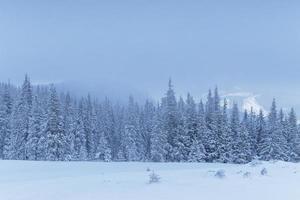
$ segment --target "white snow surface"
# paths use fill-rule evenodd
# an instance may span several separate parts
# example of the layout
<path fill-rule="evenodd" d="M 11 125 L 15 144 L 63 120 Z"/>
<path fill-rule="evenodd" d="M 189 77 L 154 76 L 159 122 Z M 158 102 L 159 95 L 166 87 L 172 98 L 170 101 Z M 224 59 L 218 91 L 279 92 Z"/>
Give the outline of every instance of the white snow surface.
<path fill-rule="evenodd" d="M 121 200 L 219 200 L 266 200 L 270 199 L 275 200 L 300 200 L 300 164 L 281 162 L 254 162 L 244 165 L 208 163 L 161 163 L 119 162 L 108 163 L 96 162 L 42 162 L 20 161 L 0 161 L 0 200 L 7 200 Z M 159 183 L 149 184 L 149 174 L 153 171 L 161 177 Z M 225 173 L 225 178 L 216 178 L 215 173 L 221 170 Z M 264 176 L 260 173 L 263 168 L 267 169 L 268 174 Z"/>

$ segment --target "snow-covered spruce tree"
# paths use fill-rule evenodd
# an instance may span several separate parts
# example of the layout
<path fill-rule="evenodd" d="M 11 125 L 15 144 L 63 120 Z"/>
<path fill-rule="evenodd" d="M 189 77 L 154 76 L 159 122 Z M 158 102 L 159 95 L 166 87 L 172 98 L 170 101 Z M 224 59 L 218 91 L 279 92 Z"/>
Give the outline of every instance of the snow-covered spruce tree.
<path fill-rule="evenodd" d="M 97 143 L 97 147 L 95 156 L 96 160 L 105 161 L 103 162 L 108 162 L 112 160 L 112 156 L 110 147 L 108 146 L 108 142 L 106 137 L 104 133 L 102 132 L 99 136 L 99 141 Z"/>
<path fill-rule="evenodd" d="M 299 162 L 300 160 L 300 137 L 299 132 L 296 139 L 296 145 L 295 149 L 296 157 L 295 161 Z"/>
<path fill-rule="evenodd" d="M 260 109 L 255 126 L 256 133 L 255 150 L 257 152 L 257 156 L 260 157 L 262 147 L 265 141 L 264 139 L 266 134 L 266 123 L 264 115 L 262 110 Z"/>
<path fill-rule="evenodd" d="M 3 93 L 1 97 L 0 104 L 0 158 L 7 158 L 7 154 L 8 154 L 7 150 L 9 150 L 7 145 L 9 141 L 9 138 L 11 134 L 11 130 L 10 123 L 11 116 L 13 104 L 13 101 L 11 97 L 9 89 L 9 85 L 5 84 Z"/>
<path fill-rule="evenodd" d="M 74 138 L 75 120 L 75 110 L 74 105 L 72 101 L 72 99 L 69 93 L 68 92 L 64 98 L 64 101 L 62 107 L 62 119 L 63 117 L 62 128 L 63 134 L 64 134 L 66 138 L 65 155 L 65 160 L 72 160 L 73 158 L 72 159 L 74 148 Z"/>
<path fill-rule="evenodd" d="M 46 146 L 40 142 L 44 142 L 44 136 L 45 122 L 44 124 L 45 120 L 44 116 L 45 116 L 40 103 L 37 97 L 37 96 L 34 97 L 32 113 L 30 116 L 29 126 L 29 130 L 27 139 L 26 144 L 26 158 L 29 160 L 38 160 L 43 159 L 43 155 L 45 152 L 43 148 Z"/>
<path fill-rule="evenodd" d="M 183 113 L 183 118 L 184 122 L 183 132 L 179 134 L 184 136 L 182 137 L 183 147 L 184 145 L 183 160 L 181 161 L 193 160 L 195 159 L 190 157 L 191 156 L 193 157 L 194 153 L 191 153 L 191 148 L 193 143 L 196 143 L 198 134 L 198 126 L 196 105 L 192 96 L 188 92 L 187 96 L 183 111 L 180 111 L 180 113 Z M 193 151 L 197 150 L 194 147 Z"/>
<path fill-rule="evenodd" d="M 277 115 L 277 111 L 275 99 L 273 99 L 273 100 L 270 113 L 268 117 L 268 121 L 265 132 L 262 136 L 261 143 L 259 147 L 259 155 L 262 160 L 290 160 L 289 155 L 287 143 L 286 139 L 284 137 L 282 128 L 279 123 L 279 121 Z"/>
<path fill-rule="evenodd" d="M 132 125 L 128 125 L 130 124 L 126 125 L 125 124 L 125 129 L 124 133 L 122 146 L 123 148 L 123 154 L 126 161 L 139 161 L 139 156 L 137 148 L 135 141 L 135 137 L 137 133 L 136 132 L 136 128 Z"/>
<path fill-rule="evenodd" d="M 65 149 L 67 145 L 67 140 L 65 135 L 64 135 L 62 122 L 62 118 L 60 110 L 60 105 L 56 90 L 53 85 L 50 88 L 49 100 L 48 104 L 48 108 L 45 131 L 46 143 L 46 152 L 45 156 L 47 160 L 54 161 L 61 160 L 65 160 Z"/>
<path fill-rule="evenodd" d="M 256 115 L 254 112 L 252 106 L 250 112 L 248 115 L 247 109 L 244 114 L 243 123 L 245 126 L 249 134 L 249 136 L 251 147 L 251 154 L 252 158 L 256 157 L 258 152 L 257 151 L 257 131 L 257 120 L 258 120 Z"/>
<path fill-rule="evenodd" d="M 124 131 L 124 108 L 122 107 L 116 106 L 116 108 L 117 112 L 115 114 L 112 104 L 108 98 L 105 98 L 104 102 L 102 102 L 100 112 L 99 110 L 98 121 L 99 133 L 104 135 L 107 139 L 108 145 L 110 147 L 112 155 L 112 159 L 119 160 L 123 160 L 123 155 L 121 141 Z M 121 156 L 121 158 L 118 157 Z"/>
<path fill-rule="evenodd" d="M 93 104 L 94 110 L 93 108 L 92 122 L 93 120 L 92 127 L 94 140 L 95 150 L 95 155 L 94 159 L 107 162 L 113 160 L 111 146 L 109 145 L 108 138 L 104 131 L 103 117 L 103 108 L 101 104 L 97 103 L 97 101 L 96 100 Z"/>
<path fill-rule="evenodd" d="M 13 109 L 12 114 L 12 118 L 10 126 L 11 126 L 11 132 L 8 139 L 6 143 L 7 147 L 6 146 L 7 152 L 6 157 L 9 159 L 14 159 L 25 160 L 27 159 L 26 154 L 26 145 L 27 139 L 29 132 L 29 125 L 30 117 L 32 106 L 32 89 L 30 81 L 28 76 L 26 75 L 17 101 Z"/>
<path fill-rule="evenodd" d="M 184 161 L 196 162 L 200 162 L 204 161 L 205 157 L 205 151 L 199 132 L 198 116 L 196 107 L 196 103 L 195 103 L 193 98 L 189 93 L 187 96 L 185 112 L 184 119 L 185 120 L 184 125 L 184 132 L 185 130 L 184 136 L 185 136 L 184 140 L 183 140 L 185 144 L 184 143 L 185 148 L 186 148 Z"/>
<path fill-rule="evenodd" d="M 212 94 L 211 90 L 209 90 L 208 96 L 207 98 L 205 114 L 206 118 L 206 124 L 209 130 L 210 130 L 206 136 L 205 137 L 205 149 L 207 154 L 206 158 L 208 163 L 209 162 L 215 162 L 218 158 L 219 157 L 218 152 L 218 140 L 217 129 L 218 131 L 217 124 L 217 118 L 216 113 L 218 112 L 216 109 L 216 102 Z"/>
<path fill-rule="evenodd" d="M 207 136 L 211 134 L 211 131 L 207 128 L 205 118 L 205 114 L 204 105 L 202 101 L 203 100 L 201 100 L 198 106 L 197 122 L 198 126 L 197 129 L 198 127 L 197 133 L 198 133 L 197 137 L 198 143 L 201 143 L 200 146 L 202 143 L 204 156 L 203 158 L 205 162 L 207 159 L 207 153 L 205 148 L 205 144 L 208 138 Z"/>
<path fill-rule="evenodd" d="M 9 84 L 4 84 L 4 90 L 2 96 L 2 102 L 5 108 L 6 113 L 10 116 L 12 114 L 13 106 L 13 101 L 14 101 L 11 92 L 12 94 L 13 89 L 11 85 Z"/>
<path fill-rule="evenodd" d="M 142 160 L 144 150 L 142 144 L 142 140 L 140 132 L 139 114 L 139 110 L 138 106 L 134 101 L 133 97 L 131 96 L 130 95 L 128 106 L 126 111 L 125 118 L 123 141 L 122 145 L 125 159 L 128 161 L 137 161 Z"/>
<path fill-rule="evenodd" d="M 174 136 L 172 146 L 168 146 L 172 149 L 171 153 L 172 157 L 172 161 L 176 162 L 180 162 L 187 158 L 187 151 L 186 145 L 188 142 L 186 141 L 188 137 L 187 137 L 184 125 L 184 121 L 185 115 L 184 117 L 185 111 L 185 103 L 182 97 L 179 97 L 179 99 L 177 103 L 177 118 L 176 116 L 177 122 L 176 135 Z M 169 147 L 167 146 L 166 146 L 167 148 Z"/>
<path fill-rule="evenodd" d="M 166 155 L 165 146 L 167 143 L 167 136 L 165 131 L 164 133 L 162 117 L 161 115 L 160 108 L 158 105 L 157 111 L 154 117 L 154 125 L 152 133 L 151 131 L 150 143 L 150 147 L 151 161 L 156 162 L 161 162 L 165 161 Z"/>
<path fill-rule="evenodd" d="M 245 125 L 240 123 L 239 115 L 239 111 L 236 102 L 233 106 L 231 118 L 231 123 L 232 143 L 232 161 L 235 163 L 246 163 L 250 161 L 251 159 L 251 151 L 249 135 L 246 129 Z"/>
<path fill-rule="evenodd" d="M 287 156 L 291 161 L 295 160 L 297 156 L 292 149 L 293 148 L 289 145 L 288 140 L 290 128 L 289 127 L 289 120 L 285 115 L 282 109 L 280 109 L 278 117 L 278 126 L 282 133 L 283 136 L 282 140 L 283 138 L 287 144 L 287 146 L 286 150 Z"/>
<path fill-rule="evenodd" d="M 231 141 L 230 142 L 231 137 L 230 130 L 228 123 L 227 114 L 227 104 L 226 99 L 224 100 L 223 111 L 220 105 L 220 98 L 218 92 L 218 88 L 216 87 L 214 92 L 214 96 L 213 100 L 214 104 L 214 113 L 213 118 L 215 122 L 213 123 L 215 128 L 214 133 L 216 140 L 217 147 L 216 148 L 216 156 L 215 161 L 220 162 L 230 162 L 229 156 L 230 157 L 231 148 L 229 144 Z"/>
<path fill-rule="evenodd" d="M 96 129 L 96 119 L 95 114 L 90 95 L 88 95 L 87 99 L 83 101 L 83 113 L 82 117 L 84 130 L 86 137 L 86 142 L 87 156 L 89 160 L 94 159 L 96 150 L 95 139 L 96 135 L 95 127 Z"/>
<path fill-rule="evenodd" d="M 227 101 L 228 100 L 224 99 L 223 107 L 223 111 L 221 120 L 219 126 L 219 134 L 218 138 L 219 140 L 218 149 L 218 153 L 219 157 L 217 161 L 220 162 L 224 163 L 228 163 L 232 162 L 232 135 L 230 127 L 228 122 L 227 105 Z"/>
<path fill-rule="evenodd" d="M 290 151 L 289 155 L 291 156 L 291 160 L 295 161 L 300 159 L 300 153 L 297 148 L 299 147 L 300 143 L 299 132 L 297 122 L 297 118 L 294 109 L 292 108 L 289 114 L 288 119 L 286 123 L 284 123 L 283 128 L 286 128 L 286 138 L 288 146 Z"/>
<path fill-rule="evenodd" d="M 201 141 L 197 140 L 193 140 L 191 145 L 188 157 L 188 162 L 204 162 L 206 157 L 205 153 L 205 149 L 203 143 L 202 145 Z"/>
<path fill-rule="evenodd" d="M 153 132 L 155 128 L 155 120 L 156 110 L 154 104 L 148 100 L 146 100 L 145 104 L 141 112 L 140 119 L 140 130 L 142 138 L 142 144 L 144 147 L 145 152 L 144 153 L 144 160 L 151 160 L 151 137 Z"/>
<path fill-rule="evenodd" d="M 5 139 L 8 134 L 9 134 L 8 119 L 5 106 L 4 106 L 3 102 L 0 102 L 0 159 L 4 158 L 4 149 Z"/>
<path fill-rule="evenodd" d="M 186 104 L 183 99 L 181 96 L 177 104 L 177 122 L 178 120 L 176 131 L 176 135 L 173 139 L 172 153 L 172 157 L 173 161 L 179 162 L 183 162 L 187 160 L 188 158 L 188 154 L 189 150 L 188 146 L 190 146 L 189 137 L 187 134 L 187 132 L 185 129 L 185 118 L 186 118 L 185 114 Z"/>
<path fill-rule="evenodd" d="M 76 112 L 75 121 L 73 132 L 74 138 L 74 147 L 72 155 L 72 158 L 75 160 L 87 160 L 87 154 L 86 141 L 86 137 L 84 128 L 83 115 L 84 114 L 83 107 L 83 98 L 79 103 L 79 105 Z"/>
<path fill-rule="evenodd" d="M 177 153 L 177 149 L 175 149 L 176 142 L 176 138 L 178 138 L 178 125 L 179 123 L 177 107 L 177 103 L 174 90 L 173 89 L 172 81 L 170 79 L 169 81 L 169 87 L 165 97 L 162 100 L 162 112 L 163 128 L 163 132 L 165 132 L 167 136 L 167 144 L 165 145 L 166 157 L 166 161 L 176 161 Z"/>

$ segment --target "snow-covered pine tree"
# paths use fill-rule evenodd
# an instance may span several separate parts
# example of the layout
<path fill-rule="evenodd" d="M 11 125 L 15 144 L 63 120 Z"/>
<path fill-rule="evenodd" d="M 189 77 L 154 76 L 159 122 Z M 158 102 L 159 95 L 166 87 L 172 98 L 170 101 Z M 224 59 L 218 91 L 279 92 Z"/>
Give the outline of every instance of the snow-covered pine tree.
<path fill-rule="evenodd" d="M 142 160 L 143 156 L 143 153 L 146 151 L 143 149 L 142 142 L 142 137 L 140 133 L 139 111 L 139 109 L 132 96 L 130 96 L 129 99 L 128 105 L 126 110 L 125 121 L 124 133 L 123 140 L 123 144 L 122 144 L 125 157 L 128 161 L 137 161 Z"/>
<path fill-rule="evenodd" d="M 300 137 L 297 123 L 297 119 L 296 114 L 293 108 L 292 108 L 289 113 L 287 123 L 285 123 L 286 127 L 286 138 L 289 149 L 290 150 L 289 155 L 291 156 L 291 160 L 295 161 L 300 159 L 300 153 L 297 149 L 297 148 L 300 144 L 299 141 L 300 143 L 299 136 Z"/>
<path fill-rule="evenodd" d="M 75 119 L 75 123 L 73 131 L 74 139 L 74 148 L 72 158 L 75 160 L 87 160 L 87 154 L 88 156 L 86 145 L 86 137 L 84 127 L 83 117 L 84 113 L 83 108 L 84 110 L 83 103 L 83 98 L 79 103 L 76 113 Z"/>
<path fill-rule="evenodd" d="M 121 140 L 122 137 L 124 132 L 124 107 L 120 107 L 119 105 L 114 109 L 118 110 L 115 112 L 111 102 L 110 101 L 106 96 L 105 101 L 101 104 L 101 108 L 98 117 L 97 116 L 98 120 L 99 133 L 101 134 L 103 133 L 106 138 L 112 154 L 112 159 L 121 160 L 123 160 L 123 157 Z M 121 158 L 118 157 L 122 156 Z"/>
<path fill-rule="evenodd" d="M 94 110 L 91 99 L 90 95 L 89 94 L 87 98 L 84 102 L 83 117 L 82 115 L 83 121 L 84 130 L 86 137 L 86 146 L 88 159 L 94 159 L 96 150 L 95 139 L 95 133 L 96 119 L 94 114 Z"/>
<path fill-rule="evenodd" d="M 52 85 L 50 88 L 49 100 L 48 105 L 47 120 L 45 129 L 46 145 L 46 155 L 45 155 L 47 160 L 57 161 L 58 160 L 65 160 L 65 148 L 67 145 L 67 141 L 63 131 L 62 118 L 60 110 L 60 104 L 55 87 Z"/>
<path fill-rule="evenodd" d="M 13 102 L 9 89 L 9 85 L 5 84 L 3 94 L 1 95 L 0 106 L 0 158 L 7 158 L 7 154 L 8 154 L 7 150 L 9 142 L 9 138 L 11 134 L 11 130 L 10 123 L 11 115 L 13 107 Z"/>
<path fill-rule="evenodd" d="M 63 120 L 62 125 L 63 132 L 66 138 L 65 155 L 65 160 L 72 160 L 73 158 L 72 159 L 74 148 L 74 139 L 75 119 L 75 110 L 71 97 L 69 93 L 67 93 L 62 107 L 63 112 L 62 113 Z"/>
<path fill-rule="evenodd" d="M 289 155 L 287 143 L 286 139 L 284 137 L 282 128 L 279 123 L 279 120 L 277 114 L 276 102 L 274 98 L 273 100 L 270 113 L 268 117 L 268 121 L 265 134 L 262 135 L 261 143 L 259 151 L 260 158 L 263 160 L 269 160 L 273 159 L 278 160 L 290 160 Z"/>
<path fill-rule="evenodd" d="M 123 139 L 122 148 L 123 146 L 124 157 L 126 160 L 127 161 L 139 161 L 140 158 L 139 155 L 135 141 L 135 136 L 137 135 L 136 130 L 136 129 L 133 125 L 127 124 L 129 125 L 125 125 L 125 129 Z"/>
<path fill-rule="evenodd" d="M 177 104 L 177 119 L 178 123 L 177 124 L 176 135 L 173 139 L 172 156 L 173 161 L 180 162 L 186 161 L 188 158 L 189 147 L 187 147 L 191 145 L 188 134 L 186 130 L 185 122 L 186 122 L 185 118 L 187 117 L 186 114 L 186 104 L 183 99 L 181 96 Z"/>
<path fill-rule="evenodd" d="M 141 129 L 140 130 L 142 138 L 142 145 L 144 146 L 145 152 L 144 159 L 142 160 L 151 160 L 151 137 L 153 132 L 155 128 L 155 117 L 156 111 L 155 107 L 151 101 L 150 100 L 146 100 L 145 104 L 141 113 L 140 120 L 140 125 Z"/>
<path fill-rule="evenodd" d="M 3 102 L 0 102 L 0 159 L 4 158 L 4 153 L 5 139 L 7 135 L 8 133 L 9 135 L 8 123 L 8 119 L 6 111 L 5 111 L 6 109 Z"/>
<path fill-rule="evenodd" d="M 257 152 L 257 156 L 260 157 L 261 157 L 261 154 L 262 148 L 265 142 L 265 137 L 267 133 L 266 132 L 266 124 L 264 115 L 262 110 L 260 109 L 255 126 L 256 133 L 255 150 Z"/>
<path fill-rule="evenodd" d="M 219 136 L 218 155 L 219 155 L 218 162 L 227 163 L 233 162 L 232 161 L 232 135 L 230 127 L 228 122 L 227 105 L 227 101 L 228 100 L 224 99 L 223 108 L 222 119 L 219 126 L 220 127 L 219 132 Z"/>
<path fill-rule="evenodd" d="M 197 138 L 200 143 L 201 140 L 201 143 L 203 146 L 204 147 L 203 152 L 205 156 L 204 158 L 206 162 L 207 161 L 207 157 L 209 157 L 209 156 L 206 151 L 207 146 L 206 145 L 209 140 L 210 137 L 207 137 L 211 135 L 211 132 L 207 127 L 205 119 L 205 112 L 204 105 L 202 101 L 203 100 L 201 100 L 198 106 L 198 113 L 197 117 L 198 121 L 198 130 L 197 132 L 198 134 Z"/>
<path fill-rule="evenodd" d="M 166 160 L 166 155 L 165 146 L 167 143 L 167 134 L 168 133 L 164 132 L 163 126 L 163 122 L 161 114 L 160 107 L 158 106 L 156 110 L 157 110 L 154 117 L 154 125 L 152 133 L 151 131 L 150 145 L 151 161 L 156 162 L 162 162 Z"/>
<path fill-rule="evenodd" d="M 46 146 L 40 142 L 45 139 L 43 137 L 45 126 L 45 115 L 42 109 L 41 103 L 40 102 L 36 95 L 34 98 L 33 105 L 32 113 L 30 116 L 29 126 L 29 130 L 27 139 L 26 144 L 26 158 L 29 160 L 38 160 L 43 159 L 44 154 L 45 152 L 43 148 Z"/>
<path fill-rule="evenodd" d="M 108 142 L 106 137 L 104 133 L 102 132 L 99 136 L 99 141 L 97 143 L 97 147 L 95 156 L 96 160 L 105 161 L 103 162 L 108 162 L 112 160 L 112 156 L 110 147 L 108 146 Z"/>
<path fill-rule="evenodd" d="M 169 81 L 168 90 L 165 97 L 162 100 L 162 112 L 163 128 L 163 132 L 165 132 L 167 136 L 167 144 L 165 145 L 166 157 L 166 161 L 175 161 L 176 153 L 177 155 L 177 151 L 178 150 L 174 149 L 176 141 L 175 139 L 179 133 L 178 132 L 178 125 L 179 123 L 177 107 L 177 103 L 171 79 Z"/>
<path fill-rule="evenodd" d="M 213 118 L 214 122 L 213 122 L 215 129 L 213 130 L 214 134 L 214 136 L 216 139 L 216 154 L 215 161 L 227 162 L 225 158 L 229 156 L 226 151 L 230 152 L 230 148 L 228 148 L 228 143 L 230 139 L 229 132 L 230 134 L 229 129 L 227 121 L 227 113 L 226 108 L 227 110 L 227 103 L 225 99 L 224 105 L 223 112 L 220 105 L 220 97 L 218 92 L 218 88 L 216 87 L 214 91 L 214 95 L 213 99 L 214 105 L 214 109 Z"/>
<path fill-rule="evenodd" d="M 218 158 L 219 157 L 218 152 L 218 140 L 217 129 L 218 131 L 217 124 L 216 109 L 215 111 L 216 106 L 216 102 L 212 94 L 211 90 L 210 89 L 207 98 L 205 114 L 206 118 L 206 124 L 208 128 L 210 131 L 208 132 L 209 134 L 205 136 L 205 147 L 207 155 L 206 158 L 208 162 L 215 162 Z"/>
<path fill-rule="evenodd" d="M 26 74 L 21 90 L 19 97 L 13 109 L 12 116 L 11 125 L 10 123 L 11 128 L 11 132 L 8 139 L 6 143 L 7 147 L 6 148 L 8 153 L 6 155 L 8 159 L 16 159 L 25 160 L 27 159 L 26 154 L 26 145 L 27 139 L 29 132 L 29 125 L 30 117 L 32 106 L 32 89 L 30 81 L 28 76 Z"/>
<path fill-rule="evenodd" d="M 191 145 L 190 148 L 189 154 L 188 156 L 188 160 L 186 161 L 191 162 L 204 162 L 206 157 L 205 152 L 205 150 L 204 145 L 200 142 L 202 141 L 197 140 L 193 140 Z"/>
<path fill-rule="evenodd" d="M 250 161 L 251 159 L 251 151 L 249 135 L 246 129 L 245 125 L 240 123 L 238 107 L 236 103 L 234 103 L 232 111 L 231 120 L 232 144 L 232 158 L 234 163 L 246 163 Z"/>
<path fill-rule="evenodd" d="M 185 130 L 184 136 L 187 137 L 183 140 L 185 144 L 184 145 L 186 149 L 184 162 L 185 161 L 190 161 L 194 162 L 199 161 L 199 162 L 204 160 L 205 158 L 205 152 L 199 132 L 198 116 L 196 106 L 196 104 L 192 96 L 188 93 L 186 103 L 185 116 L 184 121 L 185 119 L 184 126 L 185 124 L 184 132 Z"/>
<path fill-rule="evenodd" d="M 256 115 L 251 106 L 251 109 L 249 115 L 246 110 L 244 115 L 243 122 L 249 134 L 249 136 L 251 147 L 251 154 L 252 158 L 254 158 L 256 157 L 258 152 L 257 151 L 257 120 L 258 120 Z"/>

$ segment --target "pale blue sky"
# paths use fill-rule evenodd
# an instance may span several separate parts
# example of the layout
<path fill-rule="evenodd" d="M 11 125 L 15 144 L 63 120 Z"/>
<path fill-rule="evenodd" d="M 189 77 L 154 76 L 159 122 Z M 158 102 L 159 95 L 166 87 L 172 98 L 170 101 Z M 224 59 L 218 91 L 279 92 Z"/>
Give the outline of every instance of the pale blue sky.
<path fill-rule="evenodd" d="M 111 87 L 116 94 L 123 94 L 116 91 L 123 87 L 156 97 L 162 95 L 169 77 L 173 78 L 179 95 L 189 90 L 196 96 L 201 96 L 208 88 L 217 85 L 223 92 L 249 92 L 261 95 L 259 99 L 261 103 L 267 105 L 275 96 L 283 107 L 294 106 L 300 109 L 300 1 L 253 0 L 245 1 L 197 1 L 133 0 L 123 1 L 59 0 L 29 1 L 0 0 L 0 80 L 10 79 L 18 84 L 27 71 L 34 82 L 63 82 L 76 83 L 85 89 L 94 91 Z"/>

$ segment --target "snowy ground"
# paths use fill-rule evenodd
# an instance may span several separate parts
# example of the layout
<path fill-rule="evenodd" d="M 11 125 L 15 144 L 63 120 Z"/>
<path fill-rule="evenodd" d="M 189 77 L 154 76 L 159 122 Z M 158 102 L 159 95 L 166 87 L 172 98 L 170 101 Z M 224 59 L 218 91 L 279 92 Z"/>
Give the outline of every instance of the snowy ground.
<path fill-rule="evenodd" d="M 114 200 L 166 200 L 170 199 L 175 200 L 190 200 L 194 199 L 201 200 L 265 200 L 269 199 L 276 200 L 300 200 L 300 164 L 277 162 L 241 165 L 222 164 L 170 163 L 109 163 L 87 162 L 37 162 L 15 161 L 0 161 L 0 200 L 7 200 Z M 153 170 L 160 175 L 161 179 L 160 183 L 149 184 L 149 173 L 146 168 Z M 222 178 L 215 177 L 215 172 L 221 169 L 224 169 L 226 177 Z M 260 173 L 263 168 L 267 169 L 269 175 L 263 176 Z M 246 172 L 250 172 L 249 177 L 244 177 Z"/>

